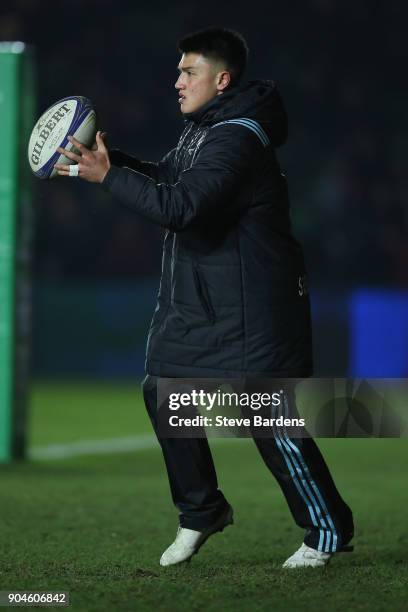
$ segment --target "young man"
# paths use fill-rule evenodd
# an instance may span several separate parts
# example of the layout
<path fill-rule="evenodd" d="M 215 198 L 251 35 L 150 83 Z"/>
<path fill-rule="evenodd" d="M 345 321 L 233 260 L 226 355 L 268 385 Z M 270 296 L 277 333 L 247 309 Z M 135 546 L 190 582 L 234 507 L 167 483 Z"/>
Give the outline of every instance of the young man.
<path fill-rule="evenodd" d="M 78 175 L 85 180 L 101 183 L 104 189 L 147 219 L 165 228 L 162 275 L 158 301 L 148 337 L 144 401 L 157 434 L 157 378 L 298 378 L 312 375 L 310 312 L 302 250 L 291 234 L 286 179 L 280 170 L 274 149 L 287 141 L 287 117 L 275 84 L 272 80 L 241 82 L 247 61 L 248 48 L 240 33 L 225 29 L 211 28 L 189 35 L 178 43 L 181 56 L 176 86 L 185 127 L 177 146 L 158 163 L 143 162 L 119 152 L 108 152 L 99 132 L 96 150 L 90 151 L 71 138 L 82 155 L 59 151 L 78 164 L 76 171 L 58 164 L 59 175 Z M 281 487 L 297 525 L 306 529 L 304 543 L 285 563 L 283 567 L 324 566 L 334 553 L 344 550 L 353 535 L 352 512 L 339 495 L 322 456 L 312 439 L 255 438 L 259 452 Z M 166 464 L 173 500 L 180 512 L 180 523 L 175 541 L 162 555 L 160 565 L 171 565 L 190 559 L 210 535 L 232 523 L 232 509 L 219 489 L 207 438 L 165 438 L 158 435 Z"/>

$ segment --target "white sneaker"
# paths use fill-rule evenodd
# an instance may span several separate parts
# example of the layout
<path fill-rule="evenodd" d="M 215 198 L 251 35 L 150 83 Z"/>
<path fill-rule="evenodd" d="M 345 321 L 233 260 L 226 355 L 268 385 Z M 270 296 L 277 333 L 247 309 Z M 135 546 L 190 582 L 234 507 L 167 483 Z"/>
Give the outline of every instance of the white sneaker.
<path fill-rule="evenodd" d="M 322 552 L 310 547 L 303 543 L 299 549 L 291 556 L 286 560 L 282 567 L 286 569 L 289 568 L 312 567 L 321 567 L 327 565 L 330 559 L 333 555 L 333 553 Z"/>
<path fill-rule="evenodd" d="M 193 530 L 179 526 L 177 532 L 176 539 L 166 550 L 162 555 L 160 561 L 160 566 L 167 566 L 176 564 L 185 561 L 190 560 L 193 555 L 197 553 L 200 548 L 211 535 L 217 532 L 222 532 L 225 527 L 233 523 L 233 511 L 230 506 L 225 513 L 210 527 L 201 531 Z"/>

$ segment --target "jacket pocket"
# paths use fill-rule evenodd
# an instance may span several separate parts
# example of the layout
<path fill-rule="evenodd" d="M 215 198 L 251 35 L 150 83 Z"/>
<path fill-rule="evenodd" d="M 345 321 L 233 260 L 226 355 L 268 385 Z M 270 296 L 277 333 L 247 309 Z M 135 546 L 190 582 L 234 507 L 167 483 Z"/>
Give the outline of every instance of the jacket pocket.
<path fill-rule="evenodd" d="M 207 317 L 210 323 L 213 324 L 215 323 L 215 314 L 210 298 L 207 286 L 204 278 L 198 266 L 194 265 L 193 269 L 194 281 L 197 292 L 200 302 Z"/>

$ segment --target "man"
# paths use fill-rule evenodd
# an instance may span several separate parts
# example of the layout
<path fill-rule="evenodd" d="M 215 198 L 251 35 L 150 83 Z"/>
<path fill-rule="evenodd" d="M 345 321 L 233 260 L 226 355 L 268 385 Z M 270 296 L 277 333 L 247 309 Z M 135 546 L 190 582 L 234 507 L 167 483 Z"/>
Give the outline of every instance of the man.
<path fill-rule="evenodd" d="M 147 219 L 165 228 L 162 276 L 157 306 L 150 328 L 143 390 L 146 406 L 157 434 L 157 378 L 287 378 L 306 377 L 312 374 L 310 312 L 302 250 L 291 234 L 286 179 L 280 170 L 274 149 L 287 141 L 287 117 L 275 84 L 271 81 L 241 82 L 247 63 L 248 48 L 240 33 L 225 29 L 211 28 L 189 35 L 179 42 L 181 57 L 176 87 L 185 127 L 177 146 L 158 163 L 143 162 L 117 151 L 108 152 L 99 132 L 96 151 L 90 151 L 71 138 L 81 156 L 58 149 L 77 164 L 80 178 L 101 184 L 104 189 Z M 283 567 L 324 566 L 334 553 L 344 550 L 353 535 L 352 513 L 337 491 L 321 453 L 311 438 L 292 439 L 255 438 L 259 452 L 281 487 L 296 523 L 306 529 L 304 543 L 285 563 Z M 232 509 L 219 489 L 207 438 L 167 438 L 159 436 L 174 502 L 180 512 L 180 522 L 175 541 L 162 555 L 160 563 L 165 566 L 189 560 L 210 536 L 232 523 Z M 70 175 L 69 166 L 57 165 L 60 175 Z"/>

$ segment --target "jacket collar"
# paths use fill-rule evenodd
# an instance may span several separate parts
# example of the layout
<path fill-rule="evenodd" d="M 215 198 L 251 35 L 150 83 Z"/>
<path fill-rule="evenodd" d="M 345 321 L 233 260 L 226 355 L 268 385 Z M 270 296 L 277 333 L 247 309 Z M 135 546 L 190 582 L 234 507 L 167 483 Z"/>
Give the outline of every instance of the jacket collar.
<path fill-rule="evenodd" d="M 287 116 L 275 82 L 271 80 L 252 80 L 225 91 L 223 94 L 216 96 L 194 112 L 184 114 L 185 123 L 191 123 L 199 125 L 200 127 L 211 126 L 219 122 L 244 117 L 253 119 L 259 122 L 267 133 L 274 146 L 280 146 L 285 143 L 287 136 Z"/>
<path fill-rule="evenodd" d="M 241 88 L 240 86 L 236 86 L 219 95 L 217 95 L 194 112 L 184 114 L 184 120 L 186 124 L 191 121 L 197 124 L 201 123 L 205 118 L 216 116 L 221 109 L 238 94 Z"/>

